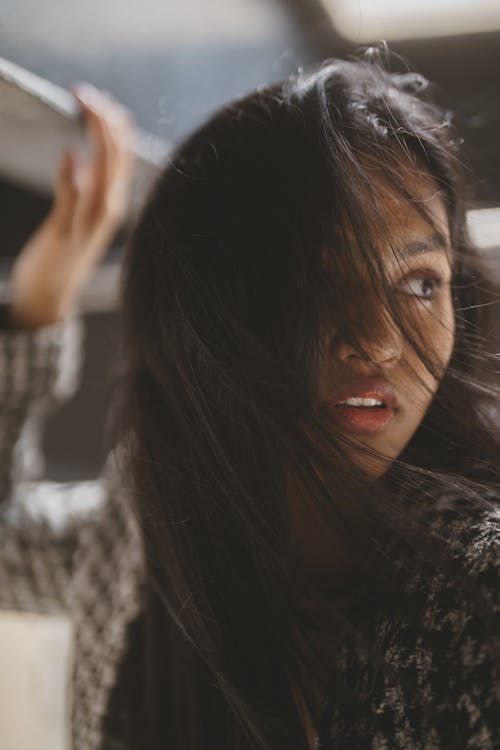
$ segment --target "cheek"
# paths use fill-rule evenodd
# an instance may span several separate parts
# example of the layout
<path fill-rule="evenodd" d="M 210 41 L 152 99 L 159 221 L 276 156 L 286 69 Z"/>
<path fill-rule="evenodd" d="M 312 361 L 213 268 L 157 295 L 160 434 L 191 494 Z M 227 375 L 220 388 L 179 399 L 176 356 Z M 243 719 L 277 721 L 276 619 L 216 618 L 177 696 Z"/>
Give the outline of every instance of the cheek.
<path fill-rule="evenodd" d="M 451 293 L 447 292 L 433 309 L 425 313 L 420 317 L 419 328 L 423 336 L 424 341 L 430 355 L 435 364 L 437 371 L 441 371 L 443 375 L 449 363 L 454 346 L 455 334 L 455 318 L 452 300 Z"/>
<path fill-rule="evenodd" d="M 430 372 L 426 368 L 420 360 L 415 361 L 413 354 L 409 355 L 408 361 L 413 364 L 416 378 L 411 378 L 409 389 L 414 391 L 411 411 L 415 412 L 415 417 L 423 418 L 437 390 L 448 365 L 453 351 L 455 336 L 455 319 L 451 295 L 446 295 L 436 309 L 428 313 L 420 319 L 420 330 L 435 368 L 436 377 Z"/>
<path fill-rule="evenodd" d="M 429 337 L 429 343 L 435 352 L 436 358 L 444 372 L 449 363 L 454 346 L 455 334 L 455 318 L 452 301 L 450 292 L 448 293 L 440 306 L 436 316 L 433 317 L 432 331 Z"/>

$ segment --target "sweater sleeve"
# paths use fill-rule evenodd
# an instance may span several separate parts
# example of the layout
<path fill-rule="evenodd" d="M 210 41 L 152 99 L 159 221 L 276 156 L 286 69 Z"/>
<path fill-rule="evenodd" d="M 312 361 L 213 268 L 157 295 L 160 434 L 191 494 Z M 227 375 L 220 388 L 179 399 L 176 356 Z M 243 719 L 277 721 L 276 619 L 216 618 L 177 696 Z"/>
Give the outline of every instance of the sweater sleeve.
<path fill-rule="evenodd" d="M 74 322 L 35 331 L 2 330 L 0 317 L 0 478 L 2 489 L 0 500 L 0 608 L 43 613 L 64 613 L 70 616 L 74 629 L 73 654 L 71 735 L 75 750 L 103 747 L 103 723 L 109 699 L 126 646 L 128 627 L 140 610 L 143 570 L 142 539 L 128 487 L 124 483 L 120 452 L 117 448 L 110 456 L 101 480 L 71 484 L 42 481 L 38 478 L 43 468 L 36 446 L 44 418 L 60 399 L 71 394 L 77 384 L 79 353 L 79 330 Z"/>
<path fill-rule="evenodd" d="M 0 304 L 0 503 L 7 501 L 10 496 L 13 482 L 28 479 L 40 478 L 43 473 L 43 459 L 40 452 L 39 439 L 47 415 L 61 402 L 72 396 L 78 387 L 81 358 L 82 332 L 80 322 L 73 318 L 61 324 L 35 329 L 15 328 L 2 325 L 5 318 L 5 306 Z"/>
<path fill-rule="evenodd" d="M 19 610 L 50 612 L 65 610 L 73 556 L 78 537 L 78 518 L 99 500 L 100 486 L 97 482 L 79 485 L 59 485 L 38 480 L 43 473 L 43 460 L 38 446 L 45 419 L 52 409 L 76 390 L 79 371 L 81 335 L 78 321 L 70 320 L 61 324 L 32 330 L 5 326 L 0 329 L 0 607 Z"/>

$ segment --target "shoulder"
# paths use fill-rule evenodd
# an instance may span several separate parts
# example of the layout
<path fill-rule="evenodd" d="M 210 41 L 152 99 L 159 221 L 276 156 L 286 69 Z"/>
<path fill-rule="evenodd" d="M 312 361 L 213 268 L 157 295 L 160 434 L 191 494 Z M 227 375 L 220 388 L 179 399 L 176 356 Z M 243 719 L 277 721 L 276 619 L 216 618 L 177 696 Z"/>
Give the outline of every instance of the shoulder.
<path fill-rule="evenodd" d="M 494 606 L 500 606 L 500 499 L 490 493 L 488 496 L 477 498 L 457 498 L 443 497 L 438 500 L 429 519 L 429 530 L 443 540 L 453 559 L 457 564 L 456 571 L 463 567 L 463 578 L 459 582 L 469 583 L 472 587 L 469 591 L 473 598 L 475 593 L 489 598 Z M 454 576 L 448 578 L 444 572 L 437 579 L 434 588 L 437 595 L 453 585 Z"/>
<path fill-rule="evenodd" d="M 500 611 L 500 499 L 485 491 L 484 496 L 458 497 L 443 494 L 424 510 L 426 526 L 440 552 L 440 562 L 427 574 L 424 568 L 409 579 L 406 587 L 407 601 L 414 602 L 421 612 L 415 623 L 416 631 L 421 635 L 447 631 L 451 642 L 456 643 L 459 638 L 468 638 L 474 629 L 484 634 L 490 629 L 492 636 L 500 632 L 500 628 L 495 628 Z M 442 652 L 446 652 L 446 642 L 441 639 Z"/>
<path fill-rule="evenodd" d="M 500 617 L 500 515 L 494 504 L 471 501 L 453 501 L 444 499 L 433 520 L 436 529 L 441 524 L 442 539 L 448 539 L 452 553 L 449 567 L 445 566 L 428 579 L 421 575 L 413 579 L 404 598 L 408 603 L 408 608 L 402 618 L 389 613 L 380 623 L 375 641 L 380 644 L 385 661 L 395 673 L 392 678 L 388 675 L 383 687 L 378 708 L 384 716 L 397 709 L 407 716 L 418 716 L 413 729 L 425 730 L 436 742 L 428 747 L 459 747 L 490 749 L 500 746 Z"/>
<path fill-rule="evenodd" d="M 443 498 L 439 503 L 432 521 L 435 531 L 440 531 L 442 538 L 448 540 L 451 553 L 449 567 L 444 563 L 442 569 L 428 581 L 420 581 L 420 590 L 425 593 L 418 606 L 418 615 L 403 623 L 397 634 L 402 664 L 415 669 L 424 679 L 420 684 L 431 699 L 432 725 L 439 736 L 446 736 L 445 725 L 452 722 L 464 747 L 491 748 L 500 745 L 500 625 L 500 512 L 495 498 L 486 501 Z"/>
<path fill-rule="evenodd" d="M 470 738 L 468 747 L 499 747 L 500 740 L 500 637 L 500 513 L 493 507 L 489 509 L 474 508 L 469 515 L 468 526 L 460 522 L 461 557 L 458 562 L 463 564 L 463 576 L 461 580 L 449 580 L 445 573 L 435 584 L 428 599 L 422 622 L 423 627 L 422 644 L 426 644 L 432 657 L 433 668 L 429 671 L 429 679 L 442 703 L 438 707 L 443 718 L 451 715 L 461 730 L 461 734 Z"/>

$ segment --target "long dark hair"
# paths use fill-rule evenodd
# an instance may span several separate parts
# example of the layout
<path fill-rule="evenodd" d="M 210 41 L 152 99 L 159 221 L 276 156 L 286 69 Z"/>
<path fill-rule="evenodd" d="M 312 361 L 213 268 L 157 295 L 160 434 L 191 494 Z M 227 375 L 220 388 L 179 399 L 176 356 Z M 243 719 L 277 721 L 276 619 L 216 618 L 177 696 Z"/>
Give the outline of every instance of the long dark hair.
<path fill-rule="evenodd" d="M 127 474 L 144 543 L 146 566 L 143 612 L 131 631 L 130 648 L 109 714 L 120 715 L 126 747 L 193 750 L 307 747 L 299 705 L 315 712 L 309 688 L 319 663 L 303 601 L 312 602 L 324 633 L 337 634 L 349 626 L 334 598 L 301 570 L 290 541 L 287 483 L 290 477 L 358 559 L 360 579 L 390 596 L 396 589 L 386 542 L 395 538 L 398 560 L 432 561 L 435 547 L 428 532 L 397 505 L 412 493 L 427 498 L 438 486 L 467 496 L 493 488 L 497 480 L 498 444 L 487 399 L 493 393 L 483 325 L 492 298 L 467 235 L 458 147 L 447 114 L 428 100 L 427 81 L 412 72 L 392 73 L 372 51 L 354 61 L 329 61 L 314 71 L 261 90 L 223 108 L 173 154 L 142 212 L 128 249 L 123 288 L 125 376 L 120 415 L 120 440 L 125 449 Z M 367 160 L 382 170 L 391 187 L 432 223 L 424 205 L 412 190 L 412 176 L 430 176 L 446 207 L 454 256 L 453 282 L 456 336 L 452 359 L 420 430 L 384 479 L 369 488 L 348 459 L 342 435 L 333 435 L 318 411 L 318 373 L 327 330 L 342 323 L 355 346 L 362 346 L 360 330 L 347 330 L 348 269 L 363 270 L 389 314 L 430 372 L 440 376 L 433 351 L 396 306 L 375 242 L 384 222 L 366 168 Z"/>

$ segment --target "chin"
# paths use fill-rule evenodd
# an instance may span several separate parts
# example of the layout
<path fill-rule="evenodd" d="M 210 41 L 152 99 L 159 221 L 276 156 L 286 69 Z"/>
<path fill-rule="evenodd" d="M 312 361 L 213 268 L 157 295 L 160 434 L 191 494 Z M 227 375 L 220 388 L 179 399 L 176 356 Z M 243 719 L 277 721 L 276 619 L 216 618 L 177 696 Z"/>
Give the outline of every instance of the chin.
<path fill-rule="evenodd" d="M 389 469 L 393 463 L 401 454 L 410 440 L 412 435 L 405 438 L 401 436 L 384 436 L 380 435 L 374 440 L 359 440 L 359 448 L 353 447 L 354 454 L 352 459 L 366 475 L 369 480 L 376 480 L 382 478 Z"/>

